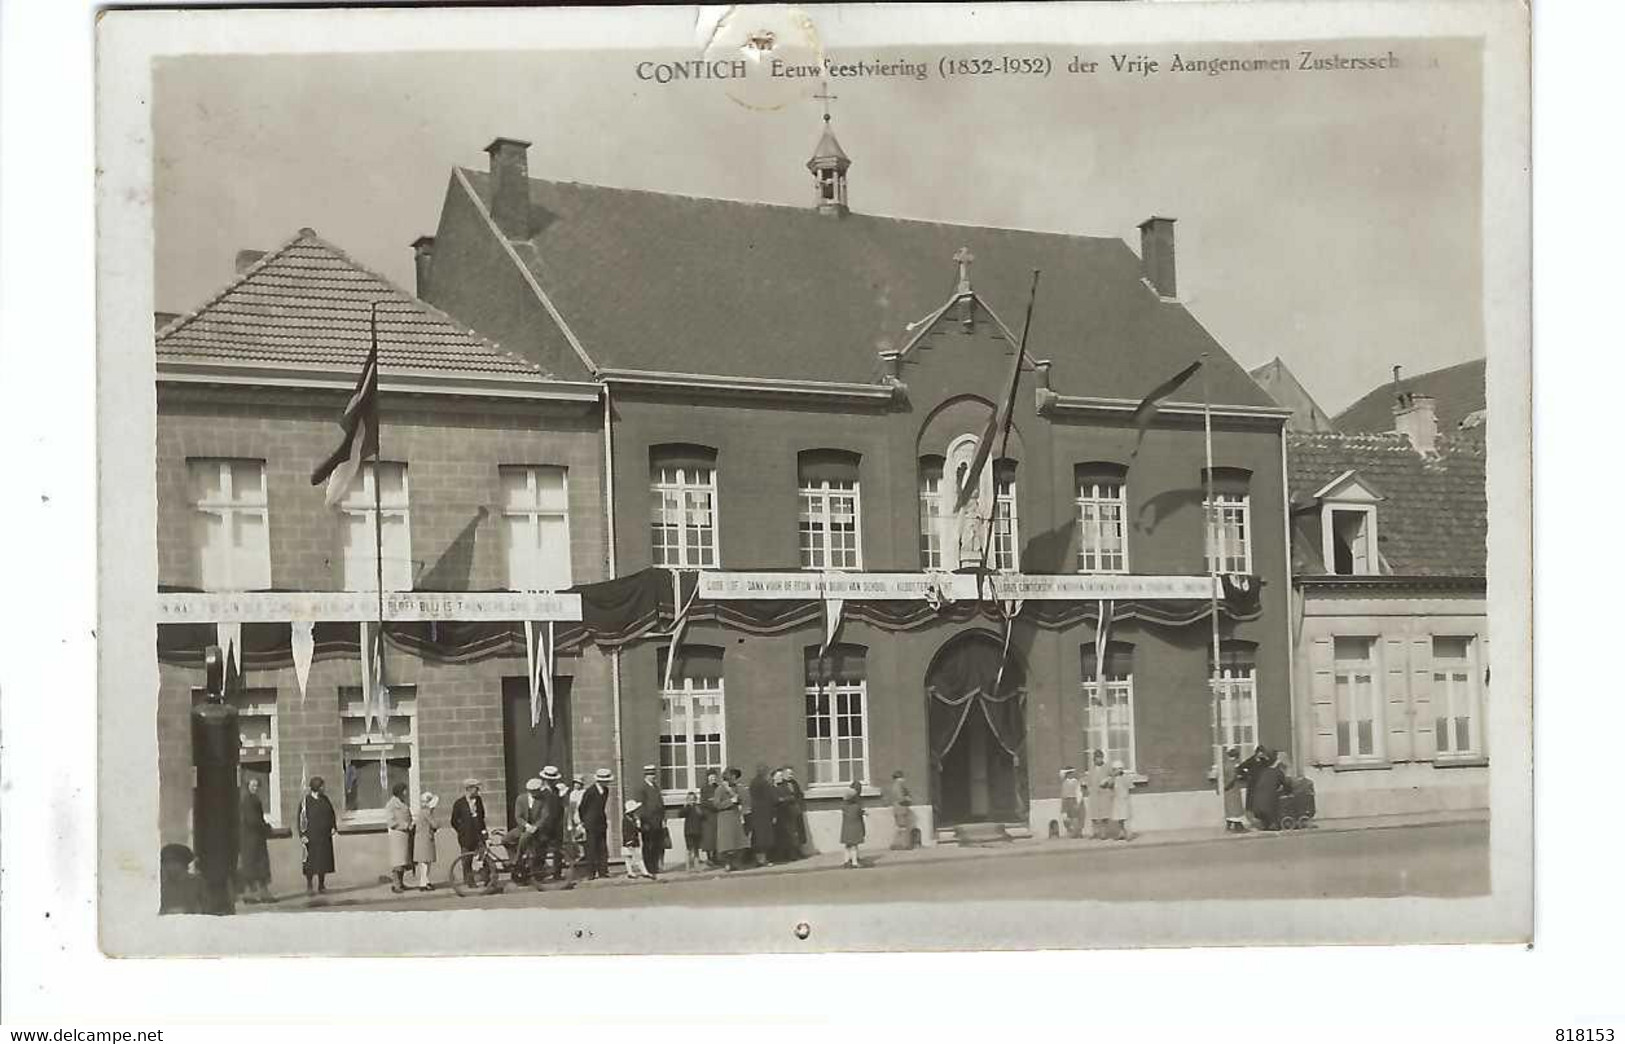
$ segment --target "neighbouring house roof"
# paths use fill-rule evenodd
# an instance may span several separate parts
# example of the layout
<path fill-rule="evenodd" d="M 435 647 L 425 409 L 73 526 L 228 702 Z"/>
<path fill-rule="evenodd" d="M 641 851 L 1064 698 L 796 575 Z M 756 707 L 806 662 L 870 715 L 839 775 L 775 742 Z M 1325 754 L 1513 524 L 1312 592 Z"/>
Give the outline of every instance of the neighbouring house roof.
<path fill-rule="evenodd" d="M 1376 387 L 1332 419 L 1337 430 L 1348 432 L 1381 432 L 1394 430 L 1393 407 L 1398 393 L 1412 393 L 1430 396 L 1434 399 L 1438 430 L 1442 433 L 1455 432 L 1475 410 L 1481 414 L 1486 404 L 1485 359 L 1478 359 L 1410 377 L 1402 377 L 1397 386 L 1391 382 Z"/>
<path fill-rule="evenodd" d="M 595 367 L 777 379 L 879 383 L 883 372 L 877 352 L 901 348 L 910 326 L 947 302 L 958 284 L 954 253 L 968 246 L 975 257 L 970 280 L 977 294 L 1019 331 L 1034 268 L 1043 272 L 1028 348 L 1034 357 L 1053 360 L 1052 385 L 1057 392 L 1137 400 L 1204 352 L 1211 352 L 1209 379 L 1214 403 L 1270 407 L 1275 405 L 1181 304 L 1164 302 L 1142 281 L 1139 259 L 1122 240 L 896 219 L 853 213 L 834 218 L 809 207 L 770 205 L 529 179 L 532 236 L 514 249 Z M 484 172 L 457 170 L 483 204 L 489 208 L 492 179 Z M 1178 397 L 1200 400 L 1194 388 Z"/>
<path fill-rule="evenodd" d="M 1484 441 L 1475 434 L 1440 437 L 1437 454 L 1426 458 L 1415 452 L 1406 436 L 1393 433 L 1287 433 L 1289 486 L 1293 517 L 1293 575 L 1318 577 L 1330 571 L 1322 560 L 1319 513 L 1314 494 L 1349 470 L 1384 496 L 1377 506 L 1378 549 L 1385 574 L 1413 577 L 1484 577 L 1487 533 Z"/>
<path fill-rule="evenodd" d="M 538 366 L 479 336 L 466 326 L 365 267 L 308 228 L 257 261 L 195 311 L 173 320 L 156 334 L 158 362 L 252 363 L 358 372 L 369 352 L 371 304 L 379 300 L 379 369 L 386 378 L 391 371 L 546 377 Z"/>
<path fill-rule="evenodd" d="M 1294 431 L 1319 432 L 1336 430 L 1330 418 L 1282 360 L 1278 357 L 1270 362 L 1249 371 L 1249 375 L 1281 406 L 1293 411 L 1287 428 Z"/>

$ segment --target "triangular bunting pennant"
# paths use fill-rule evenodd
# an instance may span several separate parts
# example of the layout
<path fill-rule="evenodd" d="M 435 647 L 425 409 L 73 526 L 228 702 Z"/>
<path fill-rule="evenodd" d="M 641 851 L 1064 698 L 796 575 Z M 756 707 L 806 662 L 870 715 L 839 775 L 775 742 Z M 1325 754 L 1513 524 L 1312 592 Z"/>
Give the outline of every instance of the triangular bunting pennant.
<path fill-rule="evenodd" d="M 375 664 L 373 650 L 373 627 L 368 621 L 360 621 L 359 626 L 359 642 L 358 647 L 361 670 L 362 699 L 365 729 L 369 733 L 373 732 L 375 717 L 375 705 L 373 669 Z"/>
<path fill-rule="evenodd" d="M 524 621 L 527 670 L 527 679 L 531 727 L 535 729 L 540 719 L 540 697 L 538 677 L 538 660 L 536 644 L 536 632 L 535 623 L 531 621 Z"/>
<path fill-rule="evenodd" d="M 305 700 L 314 651 L 313 628 L 313 620 L 291 620 L 290 625 L 291 652 L 301 703 Z"/>
<path fill-rule="evenodd" d="M 555 695 L 553 675 L 554 659 L 554 621 L 547 620 L 543 631 L 539 633 L 539 668 L 546 705 L 547 714 L 550 727 L 554 724 L 554 703 Z"/>
<path fill-rule="evenodd" d="M 823 645 L 820 652 L 826 652 L 834 645 L 836 636 L 841 625 L 844 606 L 844 599 L 825 599 L 824 603 L 825 627 Z"/>
<path fill-rule="evenodd" d="M 228 674 L 234 671 L 241 674 L 241 653 L 240 649 L 242 628 L 241 622 L 218 622 L 217 627 L 217 643 L 221 648 L 225 668 Z"/>
<path fill-rule="evenodd" d="M 381 731 L 387 731 L 390 716 L 392 712 L 389 688 L 385 674 L 384 639 L 383 626 L 381 622 L 376 628 L 376 634 L 373 647 L 373 664 L 374 696 L 377 707 L 376 713 Z"/>

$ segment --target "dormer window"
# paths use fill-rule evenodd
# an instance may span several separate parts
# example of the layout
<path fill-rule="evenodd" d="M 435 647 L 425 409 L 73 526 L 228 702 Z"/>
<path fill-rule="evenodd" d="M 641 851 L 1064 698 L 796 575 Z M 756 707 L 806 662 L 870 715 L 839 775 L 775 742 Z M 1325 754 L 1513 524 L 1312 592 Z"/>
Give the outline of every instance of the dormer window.
<path fill-rule="evenodd" d="M 1377 575 L 1381 572 L 1377 538 L 1377 505 L 1383 496 L 1350 470 L 1326 485 L 1315 495 L 1321 506 L 1322 559 L 1328 575 L 1349 576 Z"/>
<path fill-rule="evenodd" d="M 1334 575 L 1369 575 L 1375 573 L 1372 535 L 1375 528 L 1375 509 L 1371 507 L 1334 507 L 1328 505 L 1325 509 L 1325 526 L 1331 549 L 1327 563 Z"/>

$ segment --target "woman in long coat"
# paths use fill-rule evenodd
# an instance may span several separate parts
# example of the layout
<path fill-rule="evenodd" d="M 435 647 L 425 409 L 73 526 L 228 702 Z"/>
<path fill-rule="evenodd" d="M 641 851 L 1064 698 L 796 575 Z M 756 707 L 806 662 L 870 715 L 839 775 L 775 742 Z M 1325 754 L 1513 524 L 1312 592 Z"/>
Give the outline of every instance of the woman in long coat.
<path fill-rule="evenodd" d="M 738 787 L 742 774 L 737 768 L 729 768 L 712 793 L 711 803 L 716 812 L 716 850 L 730 870 L 736 869 L 739 862 L 739 854 L 748 847 L 742 820 Z"/>
<path fill-rule="evenodd" d="M 435 813 L 438 803 L 437 796 L 427 791 L 421 798 L 421 806 L 414 816 L 412 836 L 412 856 L 417 868 L 417 886 L 420 891 L 431 891 L 434 887 L 428 877 L 436 862 L 435 832 L 439 826 Z"/>
<path fill-rule="evenodd" d="M 389 864 L 393 880 L 392 891 L 398 893 L 406 891 L 404 876 L 412 867 L 412 837 L 413 815 L 407 803 L 408 785 L 403 782 L 393 785 L 390 799 L 386 802 L 385 811 L 388 839 Z"/>
<path fill-rule="evenodd" d="M 862 781 L 854 780 L 842 798 L 842 822 L 840 839 L 845 851 L 844 867 L 861 868 L 859 849 L 866 837 L 865 810 L 862 803 Z"/>
<path fill-rule="evenodd" d="M 319 776 L 311 776 L 307 792 L 301 801 L 297 817 L 297 829 L 303 849 L 302 871 L 305 878 L 307 895 L 312 892 L 313 883 L 317 892 L 325 892 L 325 877 L 335 869 L 334 838 L 336 831 L 336 811 L 324 792 L 324 779 Z"/>
<path fill-rule="evenodd" d="M 273 902 L 274 898 L 269 891 L 270 870 L 267 840 L 270 829 L 259 794 L 259 779 L 250 778 L 240 804 L 240 852 L 238 874 L 245 902 Z"/>
<path fill-rule="evenodd" d="M 701 837 L 701 849 L 710 864 L 715 865 L 718 861 L 717 834 L 717 811 L 712 798 L 719 784 L 719 773 L 714 769 L 708 771 L 699 792 L 700 804 L 703 814 Z"/>
<path fill-rule="evenodd" d="M 1224 777 L 1224 811 L 1227 832 L 1244 832 L 1246 828 L 1244 817 L 1245 811 L 1240 774 L 1239 752 L 1235 747 L 1225 749 L 1222 770 Z"/>
<path fill-rule="evenodd" d="M 753 858 L 758 865 L 765 864 L 771 855 L 775 839 L 774 832 L 775 813 L 778 793 L 769 775 L 767 767 L 759 764 L 749 786 L 746 816 L 746 823 L 750 839 Z"/>
<path fill-rule="evenodd" d="M 1279 825 L 1279 799 L 1285 788 L 1285 777 L 1277 762 L 1278 755 L 1271 751 L 1266 764 L 1254 772 L 1251 786 L 1248 792 L 1248 809 L 1264 830 L 1276 830 Z"/>

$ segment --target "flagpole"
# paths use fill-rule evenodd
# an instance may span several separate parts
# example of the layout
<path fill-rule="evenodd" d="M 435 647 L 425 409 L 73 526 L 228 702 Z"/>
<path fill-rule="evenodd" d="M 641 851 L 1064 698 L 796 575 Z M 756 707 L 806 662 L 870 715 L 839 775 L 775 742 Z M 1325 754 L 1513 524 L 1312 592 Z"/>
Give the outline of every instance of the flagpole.
<path fill-rule="evenodd" d="M 1019 380 L 1022 358 L 1025 353 L 1041 270 L 1034 269 L 1028 304 L 1010 388 L 1006 395 L 1008 406 L 1001 435 L 1001 444 L 998 458 L 989 459 L 988 466 L 993 469 L 993 495 L 987 525 L 987 533 L 977 575 L 986 571 L 995 533 L 998 514 L 997 460 L 1006 458 L 1010 431 L 1013 426 L 1014 396 Z"/>
<path fill-rule="evenodd" d="M 381 393 L 374 400 L 374 502 L 375 558 L 377 590 L 377 655 L 378 673 L 373 680 L 375 701 L 379 708 L 387 708 L 387 701 L 381 690 L 384 683 L 384 601 L 381 494 L 382 474 L 381 433 Z M 374 379 L 381 390 L 381 369 L 378 359 L 378 305 L 382 302 L 374 300 L 371 306 L 370 322 L 371 350 L 375 368 Z M 387 722 L 382 724 L 387 729 Z"/>
<path fill-rule="evenodd" d="M 1219 698 L 1220 638 L 1218 611 L 1218 587 L 1220 539 L 1219 515 L 1214 497 L 1214 464 L 1210 383 L 1206 361 L 1208 352 L 1202 354 L 1203 408 L 1206 457 L 1206 520 L 1209 549 L 1211 642 L 1210 694 L 1214 741 L 1214 758 L 1216 790 L 1222 805 L 1225 790 L 1222 729 Z"/>

